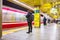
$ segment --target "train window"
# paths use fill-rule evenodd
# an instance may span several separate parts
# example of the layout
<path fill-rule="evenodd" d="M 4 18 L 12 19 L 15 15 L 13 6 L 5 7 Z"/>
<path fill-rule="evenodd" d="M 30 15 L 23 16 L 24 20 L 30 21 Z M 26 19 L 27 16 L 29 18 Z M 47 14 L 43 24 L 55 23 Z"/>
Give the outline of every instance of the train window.
<path fill-rule="evenodd" d="M 19 12 L 16 12 L 11 10 L 16 10 L 16 9 L 10 9 L 10 10 L 2 9 L 2 22 L 26 22 L 26 17 L 25 16 L 26 14 L 23 14 L 27 12 L 22 11 L 23 12 L 19 11 Z M 21 12 L 21 13 L 20 13 Z"/>

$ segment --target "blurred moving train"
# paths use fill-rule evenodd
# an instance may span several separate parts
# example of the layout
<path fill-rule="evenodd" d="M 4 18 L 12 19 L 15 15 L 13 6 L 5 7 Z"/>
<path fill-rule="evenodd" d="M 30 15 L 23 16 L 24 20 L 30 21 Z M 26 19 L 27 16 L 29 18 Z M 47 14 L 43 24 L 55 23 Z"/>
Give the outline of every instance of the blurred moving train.
<path fill-rule="evenodd" d="M 11 28 L 18 27 L 19 25 L 19 27 L 23 26 L 27 26 L 27 21 L 25 15 L 26 17 L 27 12 L 25 11 L 20 10 L 6 6 L 3 6 L 2 9 L 2 26 L 3 30 L 5 28 Z M 40 14 L 44 15 L 47 19 L 50 18 L 51 19 L 48 15 L 41 12 Z M 43 17 L 41 15 L 41 24 L 43 21 Z M 34 25 L 34 22 L 33 23 Z"/>

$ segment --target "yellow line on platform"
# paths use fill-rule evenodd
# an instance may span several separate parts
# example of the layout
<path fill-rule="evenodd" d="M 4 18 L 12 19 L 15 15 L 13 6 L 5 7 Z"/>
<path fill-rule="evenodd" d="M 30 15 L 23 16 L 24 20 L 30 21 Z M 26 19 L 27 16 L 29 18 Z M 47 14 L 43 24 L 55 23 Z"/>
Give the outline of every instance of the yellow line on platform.
<path fill-rule="evenodd" d="M 16 32 L 22 30 L 26 30 L 28 28 L 26 27 L 22 27 L 24 28 L 19 28 L 7 30 L 6 31 L 2 31 L 2 34 L 3 36 L 8 34 Z"/>

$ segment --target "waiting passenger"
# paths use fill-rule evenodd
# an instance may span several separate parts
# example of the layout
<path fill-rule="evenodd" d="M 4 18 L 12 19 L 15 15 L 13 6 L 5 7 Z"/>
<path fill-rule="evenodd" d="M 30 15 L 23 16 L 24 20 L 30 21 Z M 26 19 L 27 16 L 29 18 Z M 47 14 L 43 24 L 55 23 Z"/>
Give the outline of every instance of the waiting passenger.
<path fill-rule="evenodd" d="M 47 20 L 45 16 L 43 19 L 43 20 L 44 25 L 48 24 L 46 22 Z"/>
<path fill-rule="evenodd" d="M 28 14 L 26 16 L 29 28 L 28 27 L 28 32 L 27 33 L 33 32 L 32 31 L 32 26 L 33 16 L 31 11 L 29 10 L 28 9 Z"/>
<path fill-rule="evenodd" d="M 48 19 L 48 23 L 50 23 L 50 19 Z"/>

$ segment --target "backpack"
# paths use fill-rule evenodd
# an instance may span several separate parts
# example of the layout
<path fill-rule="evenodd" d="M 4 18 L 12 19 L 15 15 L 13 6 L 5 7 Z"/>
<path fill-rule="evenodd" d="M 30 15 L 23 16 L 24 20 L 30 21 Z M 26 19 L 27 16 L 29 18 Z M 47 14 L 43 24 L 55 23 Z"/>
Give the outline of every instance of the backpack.
<path fill-rule="evenodd" d="M 34 21 L 34 15 L 31 15 L 31 20 Z"/>

